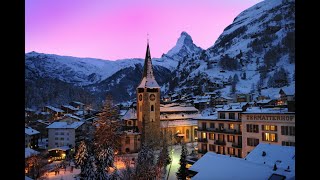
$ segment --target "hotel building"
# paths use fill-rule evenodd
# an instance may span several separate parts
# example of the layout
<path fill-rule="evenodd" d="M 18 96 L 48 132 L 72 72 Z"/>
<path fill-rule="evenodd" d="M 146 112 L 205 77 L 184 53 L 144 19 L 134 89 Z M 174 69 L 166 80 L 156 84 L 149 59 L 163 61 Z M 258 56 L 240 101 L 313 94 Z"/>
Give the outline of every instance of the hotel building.
<path fill-rule="evenodd" d="M 265 143 L 282 145 L 283 146 L 295 146 L 295 112 L 288 112 L 288 108 L 279 109 L 281 108 L 268 108 L 250 107 L 244 112 L 243 112 L 241 117 L 243 126 L 243 131 L 242 135 L 243 139 L 242 144 L 243 157 L 247 155 L 251 151 L 261 142 Z"/>
<path fill-rule="evenodd" d="M 227 109 L 223 109 L 217 110 L 217 113 L 206 117 L 204 116 L 195 118 L 198 122 L 198 149 L 199 157 L 203 156 L 207 151 L 214 152 L 220 154 L 229 155 L 237 157 L 242 157 L 242 134 L 241 113 L 243 110 L 240 106 L 236 107 L 237 106 L 231 107 L 231 106 Z"/>

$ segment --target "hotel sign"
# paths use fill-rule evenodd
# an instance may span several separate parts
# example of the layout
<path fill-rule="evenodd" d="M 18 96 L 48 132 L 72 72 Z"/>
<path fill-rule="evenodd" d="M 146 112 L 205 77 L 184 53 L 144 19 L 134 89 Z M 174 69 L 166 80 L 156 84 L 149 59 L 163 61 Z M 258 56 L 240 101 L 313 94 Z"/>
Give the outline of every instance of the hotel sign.
<path fill-rule="evenodd" d="M 292 122 L 295 116 L 293 115 L 247 115 L 247 120 L 259 120 L 276 121 L 288 121 Z"/>

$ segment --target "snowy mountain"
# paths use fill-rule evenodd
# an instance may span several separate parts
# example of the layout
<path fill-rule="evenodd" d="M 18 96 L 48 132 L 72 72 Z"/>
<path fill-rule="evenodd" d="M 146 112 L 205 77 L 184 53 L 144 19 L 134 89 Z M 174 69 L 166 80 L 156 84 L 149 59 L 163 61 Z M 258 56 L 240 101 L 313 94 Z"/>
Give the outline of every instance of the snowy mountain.
<path fill-rule="evenodd" d="M 295 2 L 291 0 L 265 0 L 242 12 L 234 19 L 233 23 L 226 27 L 213 46 L 197 54 L 185 56 L 183 61 L 179 61 L 177 69 L 174 73 L 176 78 L 171 81 L 170 90 L 173 90 L 184 93 L 184 89 L 190 89 L 189 86 L 198 86 L 197 92 L 207 91 L 209 87 L 215 87 L 219 84 L 224 85 L 222 89 L 217 87 L 223 95 L 230 95 L 231 82 L 227 81 L 236 74 L 240 80 L 236 85 L 236 93 L 250 93 L 248 92 L 269 88 L 278 91 L 279 85 L 276 83 L 281 80 L 289 82 L 284 84 L 294 88 L 294 84 L 295 54 L 294 44 L 295 28 Z M 281 66 L 286 73 L 275 73 L 281 70 Z M 279 80 L 278 74 L 286 74 L 281 76 Z"/>
<path fill-rule="evenodd" d="M 230 25 L 226 27 L 213 46 L 204 50 L 194 44 L 192 38 L 186 32 L 182 32 L 175 46 L 160 58 L 153 58 L 154 72 L 163 94 L 174 91 L 183 94 L 199 95 L 207 91 L 219 91 L 222 96 L 232 96 L 236 93 L 252 93 L 256 95 L 260 94 L 274 98 L 278 95 L 279 89 L 283 87 L 295 90 L 294 74 L 295 70 L 295 0 L 265 0 L 240 13 Z M 130 100 L 135 98 L 135 88 L 141 79 L 143 59 L 137 58 L 112 61 L 89 58 L 80 58 L 32 52 L 25 54 L 26 74 L 25 80 L 28 84 L 26 102 L 32 105 L 41 105 L 51 103 L 58 103 L 72 97 L 80 101 L 90 101 L 90 103 L 100 103 L 107 93 L 111 93 L 117 102 Z M 63 93 L 67 93 L 68 98 L 63 98 Z M 48 100 L 49 94 L 53 94 Z"/>
<path fill-rule="evenodd" d="M 56 79 L 79 86 L 94 84 L 102 81 L 113 75 L 115 73 L 122 69 L 129 67 L 135 67 L 136 64 L 140 64 L 143 65 L 144 61 L 142 58 L 125 59 L 114 61 L 105 60 L 90 58 L 80 58 L 68 56 L 62 56 L 50 54 L 46 54 L 34 52 L 30 52 L 25 54 L 26 77 L 46 77 Z M 153 64 L 156 65 L 162 66 L 169 69 L 173 69 L 177 66 L 177 62 L 170 59 L 164 60 L 154 60 Z"/>

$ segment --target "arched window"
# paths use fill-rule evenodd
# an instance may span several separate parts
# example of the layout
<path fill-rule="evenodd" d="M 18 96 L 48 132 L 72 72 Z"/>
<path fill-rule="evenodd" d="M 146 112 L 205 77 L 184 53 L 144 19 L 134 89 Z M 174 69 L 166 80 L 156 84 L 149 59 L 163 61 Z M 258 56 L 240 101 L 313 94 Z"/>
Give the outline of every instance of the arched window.
<path fill-rule="evenodd" d="M 186 138 L 189 139 L 189 129 L 187 129 L 186 132 Z"/>
<path fill-rule="evenodd" d="M 154 111 L 154 105 L 151 105 L 151 111 Z"/>

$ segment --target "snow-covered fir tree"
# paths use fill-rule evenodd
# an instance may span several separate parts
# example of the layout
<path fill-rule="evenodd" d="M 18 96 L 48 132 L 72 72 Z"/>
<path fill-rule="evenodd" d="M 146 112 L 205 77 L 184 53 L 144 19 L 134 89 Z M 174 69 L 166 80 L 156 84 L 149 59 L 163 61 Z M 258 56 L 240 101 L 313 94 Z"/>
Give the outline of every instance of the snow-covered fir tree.
<path fill-rule="evenodd" d="M 92 180 L 96 179 L 95 162 L 95 160 L 92 149 L 89 142 L 81 141 L 81 142 L 77 150 L 77 152 L 75 158 L 75 162 L 77 166 L 80 166 L 80 170 L 81 170 L 79 175 L 80 179 Z"/>
<path fill-rule="evenodd" d="M 228 81 L 230 84 L 233 80 L 232 76 L 230 75 L 228 79 Z"/>
<path fill-rule="evenodd" d="M 239 78 L 236 72 L 233 77 L 233 82 L 238 83 L 239 82 Z"/>
<path fill-rule="evenodd" d="M 134 172 L 133 168 L 130 167 L 130 162 L 131 161 L 128 160 L 124 161 L 125 167 L 124 171 L 123 169 L 120 177 L 120 179 L 127 180 L 133 180 L 134 178 Z"/>
<path fill-rule="evenodd" d="M 182 143 L 182 147 L 180 159 L 180 166 L 177 173 L 176 172 L 177 178 L 179 180 L 186 180 L 186 179 L 188 175 L 188 169 L 186 168 L 187 162 L 186 158 L 188 154 L 188 151 L 185 143 Z"/>
<path fill-rule="evenodd" d="M 167 134 L 165 129 L 164 132 L 161 133 L 162 138 L 161 149 L 160 153 L 157 159 L 156 168 L 156 175 L 158 179 L 160 179 L 162 175 L 166 173 L 166 166 L 170 164 L 171 163 L 171 159 L 168 148 Z"/>
<path fill-rule="evenodd" d="M 86 141 L 81 141 L 79 147 L 78 146 L 77 151 L 75 157 L 75 162 L 76 166 L 80 167 L 82 173 L 84 170 L 84 165 L 85 165 L 89 155 L 88 152 L 87 146 L 85 142 Z"/>
<path fill-rule="evenodd" d="M 155 155 L 153 150 L 149 147 L 144 144 L 143 143 L 141 149 L 138 154 L 137 165 L 135 171 L 135 179 L 140 180 L 150 179 L 154 179 L 156 175 L 155 174 Z"/>

